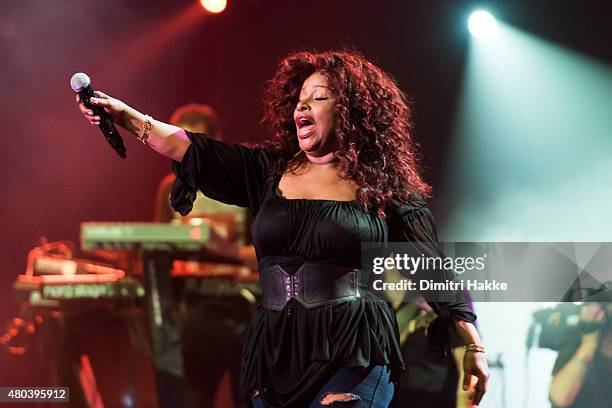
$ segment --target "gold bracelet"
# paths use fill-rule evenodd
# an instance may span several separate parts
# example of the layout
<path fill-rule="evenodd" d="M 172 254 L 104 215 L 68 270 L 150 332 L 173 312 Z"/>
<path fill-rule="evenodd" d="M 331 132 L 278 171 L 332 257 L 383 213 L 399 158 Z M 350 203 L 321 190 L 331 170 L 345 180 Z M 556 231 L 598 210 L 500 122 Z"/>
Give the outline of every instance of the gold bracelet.
<path fill-rule="evenodd" d="M 485 351 L 485 346 L 473 343 L 472 343 L 464 346 L 466 352 L 480 352 L 484 353 Z"/>
<path fill-rule="evenodd" d="M 137 137 L 142 143 L 146 145 L 147 144 L 147 140 L 152 129 L 152 122 L 153 118 L 145 113 L 145 118 L 143 124 L 143 133 L 141 136 L 137 136 Z"/>

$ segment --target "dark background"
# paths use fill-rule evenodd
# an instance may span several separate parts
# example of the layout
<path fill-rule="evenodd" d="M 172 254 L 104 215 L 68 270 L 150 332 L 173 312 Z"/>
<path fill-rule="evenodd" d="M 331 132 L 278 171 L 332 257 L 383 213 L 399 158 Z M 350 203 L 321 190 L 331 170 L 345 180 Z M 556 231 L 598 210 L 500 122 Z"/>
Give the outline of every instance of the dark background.
<path fill-rule="evenodd" d="M 78 113 L 68 81 L 74 72 L 88 72 L 95 86 L 160 120 L 166 120 L 175 108 L 189 101 L 213 105 L 222 118 L 225 139 L 235 142 L 260 140 L 265 136 L 258 124 L 261 112 L 261 90 L 280 59 L 293 50 L 357 49 L 392 74 L 414 100 L 415 137 L 421 145 L 427 180 L 436 188 L 444 171 L 444 162 L 463 73 L 469 35 L 466 25 L 467 16 L 476 6 L 487 8 L 503 21 L 608 63 L 612 60 L 611 14 L 607 2 L 587 1 L 344 1 L 311 1 L 231 0 L 224 14 L 180 19 L 195 7 L 194 0 L 83 1 L 0 1 L 0 115 L 2 128 L 0 213 L 2 225 L 0 252 L 0 325 L 17 310 L 11 288 L 16 276 L 24 270 L 27 253 L 43 235 L 51 241 L 66 240 L 78 241 L 79 224 L 84 221 L 147 221 L 153 217 L 154 192 L 161 177 L 169 171 L 170 163 L 124 132 L 129 159 L 121 161 L 104 141 L 98 129 L 91 127 Z M 432 204 L 441 224 L 452 201 L 439 203 L 434 198 Z"/>

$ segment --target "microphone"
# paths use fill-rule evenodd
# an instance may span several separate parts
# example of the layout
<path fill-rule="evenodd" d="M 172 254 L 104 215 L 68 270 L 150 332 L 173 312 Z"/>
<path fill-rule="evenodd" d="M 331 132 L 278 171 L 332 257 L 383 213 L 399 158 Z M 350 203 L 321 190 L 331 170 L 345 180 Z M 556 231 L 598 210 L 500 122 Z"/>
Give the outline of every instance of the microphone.
<path fill-rule="evenodd" d="M 93 110 L 94 114 L 100 117 L 100 122 L 99 126 L 106 139 L 109 144 L 121 158 L 125 159 L 127 156 L 125 147 L 121 136 L 115 127 L 110 115 L 101 107 L 93 105 L 90 101 L 90 97 L 96 97 L 89 76 L 84 73 L 75 73 L 70 80 L 70 84 L 73 91 L 79 94 L 81 100 L 87 108 Z"/>

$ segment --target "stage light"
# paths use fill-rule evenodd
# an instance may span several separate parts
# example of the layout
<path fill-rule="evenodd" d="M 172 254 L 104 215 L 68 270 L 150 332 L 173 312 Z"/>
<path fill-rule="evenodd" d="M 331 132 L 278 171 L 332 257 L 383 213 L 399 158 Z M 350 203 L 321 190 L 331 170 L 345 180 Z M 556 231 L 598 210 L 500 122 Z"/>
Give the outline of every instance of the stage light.
<path fill-rule="evenodd" d="M 201 5 L 208 11 L 212 13 L 219 13 L 225 10 L 227 4 L 227 0 L 200 0 Z"/>
<path fill-rule="evenodd" d="M 468 21 L 468 27 L 471 34 L 478 38 L 484 38 L 491 37 L 496 31 L 496 22 L 494 17 L 487 11 L 479 10 L 471 14 Z"/>

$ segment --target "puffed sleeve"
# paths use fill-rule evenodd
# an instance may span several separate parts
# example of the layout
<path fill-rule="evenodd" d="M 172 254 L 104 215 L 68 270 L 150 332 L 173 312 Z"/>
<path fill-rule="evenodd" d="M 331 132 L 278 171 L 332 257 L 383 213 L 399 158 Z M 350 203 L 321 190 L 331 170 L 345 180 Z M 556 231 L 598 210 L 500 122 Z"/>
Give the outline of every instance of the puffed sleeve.
<path fill-rule="evenodd" d="M 201 191 L 208 197 L 228 204 L 250 208 L 253 213 L 257 213 L 262 200 L 270 168 L 269 157 L 263 149 L 256 147 L 249 147 L 237 144 L 230 144 L 212 139 L 203 134 L 197 134 L 186 132 L 191 142 L 181 162 L 173 161 L 173 170 L 176 175 L 176 180 L 172 186 L 171 199 L 172 207 L 183 216 L 187 215 L 192 209 L 197 190 Z"/>
<path fill-rule="evenodd" d="M 417 253 L 444 257 L 438 241 L 434 218 L 426 203 L 420 196 L 412 195 L 410 202 L 401 204 L 397 203 L 394 207 L 394 211 L 391 215 L 389 233 L 389 241 L 409 243 Z M 459 291 L 452 292 L 442 295 L 449 301 L 439 301 L 435 295 L 429 294 L 423 294 L 429 304 L 434 310 L 438 316 L 430 325 L 428 329 L 428 338 L 430 345 L 433 349 L 441 352 L 446 355 L 450 352 L 450 329 L 454 330 L 454 318 L 472 322 L 476 321 L 476 316 L 470 309 L 467 304 L 463 293 Z M 420 277 L 438 281 L 452 280 L 456 277 L 452 271 L 445 269 L 427 271 L 427 276 L 421 273 Z"/>

